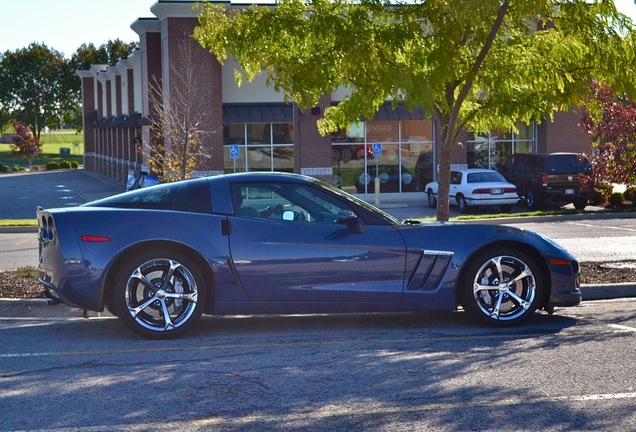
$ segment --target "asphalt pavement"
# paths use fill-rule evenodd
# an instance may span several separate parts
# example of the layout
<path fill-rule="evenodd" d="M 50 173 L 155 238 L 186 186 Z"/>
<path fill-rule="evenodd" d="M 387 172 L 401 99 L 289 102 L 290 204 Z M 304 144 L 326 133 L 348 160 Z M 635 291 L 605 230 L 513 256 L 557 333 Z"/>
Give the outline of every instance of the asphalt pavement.
<path fill-rule="evenodd" d="M 37 206 L 48 208 L 71 207 L 119 193 L 125 192 L 126 184 L 96 172 L 77 169 L 71 170 L 29 173 L 21 173 L 0 175 L 0 219 L 34 219 Z M 404 194 L 383 194 L 377 202 L 375 195 L 364 195 L 360 197 L 399 218 L 412 218 L 433 217 L 436 211 L 429 207 L 424 192 Z M 588 285 L 583 287 L 585 300 L 590 300 L 636 296 L 636 280 L 635 283 L 600 285 Z M 32 301 L 0 299 L 0 316 L 17 313 L 33 314 L 68 313 L 63 307 L 55 312 L 55 308 L 43 308 L 43 301 L 38 300 Z M 506 218 L 504 219 L 485 219 L 480 222 L 504 224 L 519 218 Z M 609 218 L 607 214 L 589 214 L 573 216 L 584 218 Z M 512 213 L 526 210 L 521 206 L 515 206 Z M 459 215 L 456 209 L 451 206 L 451 217 Z M 31 228 L 16 228 L 15 231 L 35 230 Z M 487 213 L 489 209 L 478 209 L 479 212 Z M 553 218 L 563 218 L 566 216 L 549 216 Z M 2 228 L 5 233 L 12 228 Z"/>

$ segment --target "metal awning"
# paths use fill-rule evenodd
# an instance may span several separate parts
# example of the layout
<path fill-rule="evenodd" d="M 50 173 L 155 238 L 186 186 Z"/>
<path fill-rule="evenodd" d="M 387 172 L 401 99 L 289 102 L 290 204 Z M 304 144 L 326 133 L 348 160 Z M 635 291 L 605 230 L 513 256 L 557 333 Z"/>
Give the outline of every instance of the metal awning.
<path fill-rule="evenodd" d="M 253 103 L 255 104 L 223 104 L 223 118 L 224 124 L 239 123 L 289 123 L 293 122 L 293 105 L 281 103 L 267 104 Z"/>
<path fill-rule="evenodd" d="M 425 110 L 421 107 L 413 108 L 410 112 L 404 103 L 398 103 L 394 109 L 391 102 L 385 102 L 380 108 L 374 117 L 372 121 L 395 121 L 418 120 L 423 120 L 427 119 Z"/>

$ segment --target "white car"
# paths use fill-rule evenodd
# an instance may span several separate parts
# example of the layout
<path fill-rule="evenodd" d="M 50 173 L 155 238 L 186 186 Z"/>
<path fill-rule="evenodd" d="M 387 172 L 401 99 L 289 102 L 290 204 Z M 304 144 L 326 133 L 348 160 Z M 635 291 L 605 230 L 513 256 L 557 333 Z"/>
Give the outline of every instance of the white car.
<path fill-rule="evenodd" d="M 460 169 L 462 170 L 451 170 L 450 191 L 450 197 L 449 201 L 451 204 L 456 203 L 461 213 L 466 213 L 471 206 L 486 205 L 492 205 L 499 206 L 503 212 L 509 212 L 513 205 L 517 203 L 519 199 L 516 187 L 512 184 L 507 182 L 503 176 L 497 171 L 486 169 Z M 437 200 L 439 188 L 438 182 L 430 182 L 424 187 L 427 193 L 429 206 L 434 208 L 437 204 Z"/>

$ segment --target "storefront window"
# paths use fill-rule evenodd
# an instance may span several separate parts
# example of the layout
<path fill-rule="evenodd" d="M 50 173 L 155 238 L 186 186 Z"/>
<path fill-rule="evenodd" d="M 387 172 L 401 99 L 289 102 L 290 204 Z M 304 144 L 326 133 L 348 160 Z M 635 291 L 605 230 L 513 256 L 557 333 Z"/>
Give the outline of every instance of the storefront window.
<path fill-rule="evenodd" d="M 276 171 L 293 172 L 294 165 L 293 146 L 293 127 L 291 123 L 257 123 L 247 124 L 224 124 L 224 169 L 226 173 L 252 171 Z"/>
<path fill-rule="evenodd" d="M 429 120 L 421 121 L 376 121 L 354 124 L 346 130 L 332 135 L 334 184 L 342 189 L 352 193 L 375 193 L 375 177 L 380 178 L 380 192 L 404 192 L 420 190 L 427 182 L 432 180 L 433 168 L 433 122 Z M 374 145 L 381 147 L 381 154 L 377 157 L 374 152 Z"/>
<path fill-rule="evenodd" d="M 517 125 L 518 132 L 510 131 L 511 132 L 492 131 L 487 134 L 480 134 L 468 140 L 467 147 L 467 161 L 469 167 L 495 169 L 506 161 L 511 156 L 516 153 L 531 153 L 536 151 L 536 141 L 535 136 L 536 124 L 533 122 L 527 125 L 519 121 Z"/>

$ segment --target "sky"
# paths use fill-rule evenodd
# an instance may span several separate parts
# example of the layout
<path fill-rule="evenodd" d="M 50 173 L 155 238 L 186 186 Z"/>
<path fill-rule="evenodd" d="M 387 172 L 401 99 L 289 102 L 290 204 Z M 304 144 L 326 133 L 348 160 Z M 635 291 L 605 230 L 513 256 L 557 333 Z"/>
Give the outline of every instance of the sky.
<path fill-rule="evenodd" d="M 92 43 L 97 46 L 118 38 L 125 42 L 138 41 L 138 35 L 129 27 L 137 18 L 154 16 L 150 11 L 151 6 L 155 4 L 156 0 L 109 0 L 102 2 L 87 0 L 0 0 L 0 52 L 13 51 L 27 47 L 33 42 L 43 43 L 49 47 L 63 53 L 69 59 L 82 43 Z M 636 22 L 636 6 L 633 0 L 615 0 L 618 9 Z"/>
<path fill-rule="evenodd" d="M 99 46 L 107 42 L 118 38 L 125 42 L 138 42 L 139 36 L 129 27 L 139 17 L 154 17 L 150 10 L 157 0 L 109 0 L 105 1 L 83 0 L 0 0 L 0 52 L 13 51 L 27 47 L 33 42 L 43 43 L 48 47 L 63 53 L 67 59 L 84 43 Z"/>

